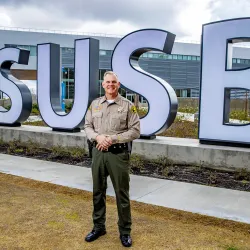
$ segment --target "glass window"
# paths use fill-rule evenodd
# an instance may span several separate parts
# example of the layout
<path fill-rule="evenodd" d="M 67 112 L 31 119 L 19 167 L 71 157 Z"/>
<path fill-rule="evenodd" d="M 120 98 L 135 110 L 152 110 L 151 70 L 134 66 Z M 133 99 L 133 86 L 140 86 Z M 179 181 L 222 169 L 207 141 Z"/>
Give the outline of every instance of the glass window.
<path fill-rule="evenodd" d="M 142 57 L 147 58 L 148 54 L 147 56 L 147 53 L 143 53 L 142 56 Z"/>
<path fill-rule="evenodd" d="M 167 54 L 163 54 L 163 58 L 166 59 L 168 59 L 168 55 Z"/>
<path fill-rule="evenodd" d="M 196 56 L 192 56 L 192 60 L 195 61 L 196 61 Z"/>
<path fill-rule="evenodd" d="M 177 56 L 178 60 L 182 60 L 183 59 L 182 55 L 179 55 Z"/>
<path fill-rule="evenodd" d="M 36 46 L 30 46 L 30 56 L 36 56 Z"/>
<path fill-rule="evenodd" d="M 177 59 L 177 55 L 173 55 L 173 59 Z"/>
<path fill-rule="evenodd" d="M 175 91 L 178 98 L 179 96 L 180 98 L 180 89 L 176 89 Z"/>
<path fill-rule="evenodd" d="M 237 63 L 239 64 L 241 62 L 240 59 L 237 59 Z"/>
<path fill-rule="evenodd" d="M 188 57 L 185 55 L 183 55 L 183 60 L 187 60 Z"/>
<path fill-rule="evenodd" d="M 73 68 L 69 68 L 69 79 L 74 79 L 74 69 Z"/>
<path fill-rule="evenodd" d="M 165 55 L 163 54 L 158 54 L 158 58 L 163 59 Z"/>
<path fill-rule="evenodd" d="M 159 54 L 155 53 L 153 53 L 153 58 L 159 58 Z"/>
<path fill-rule="evenodd" d="M 104 73 L 107 71 L 110 71 L 106 69 L 100 69 L 99 72 L 99 79 L 102 83 L 104 77 Z"/>
<path fill-rule="evenodd" d="M 62 52 L 69 53 L 70 53 L 74 52 L 74 48 L 68 48 L 64 47 L 63 49 L 62 47 Z"/>
<path fill-rule="evenodd" d="M 18 45 L 6 44 L 5 43 L 5 47 L 8 48 L 16 48 L 17 46 Z"/>
<path fill-rule="evenodd" d="M 171 59 L 169 60 L 173 59 L 173 55 L 168 55 L 168 59 Z"/>
<path fill-rule="evenodd" d="M 66 79 L 68 79 L 68 68 L 66 68 L 62 67 L 62 75 L 63 81 Z"/>
<path fill-rule="evenodd" d="M 191 60 L 193 58 L 190 56 L 188 56 L 188 60 Z"/>
<path fill-rule="evenodd" d="M 106 55 L 106 51 L 104 50 L 100 50 L 99 53 L 99 55 L 103 56 Z"/>
<path fill-rule="evenodd" d="M 236 59 L 234 57 L 232 60 L 233 63 L 236 63 Z"/>
<path fill-rule="evenodd" d="M 152 53 L 148 53 L 148 58 L 152 58 L 153 56 L 153 54 Z"/>
<path fill-rule="evenodd" d="M 197 61 L 200 61 L 201 59 L 201 57 L 199 56 L 197 56 Z"/>
<path fill-rule="evenodd" d="M 185 89 L 183 90 L 181 90 L 181 97 L 187 97 L 187 90 Z"/>

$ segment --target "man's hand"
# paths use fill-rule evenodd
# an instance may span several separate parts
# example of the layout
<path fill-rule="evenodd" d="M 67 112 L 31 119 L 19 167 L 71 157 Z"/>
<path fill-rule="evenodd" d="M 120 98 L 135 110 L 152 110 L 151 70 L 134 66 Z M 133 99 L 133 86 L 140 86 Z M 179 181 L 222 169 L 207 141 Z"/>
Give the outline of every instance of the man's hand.
<path fill-rule="evenodd" d="M 101 151 L 104 151 L 108 149 L 112 144 L 113 143 L 111 138 L 108 136 L 102 135 L 98 135 L 96 138 L 98 144 L 97 144 L 96 148 Z"/>

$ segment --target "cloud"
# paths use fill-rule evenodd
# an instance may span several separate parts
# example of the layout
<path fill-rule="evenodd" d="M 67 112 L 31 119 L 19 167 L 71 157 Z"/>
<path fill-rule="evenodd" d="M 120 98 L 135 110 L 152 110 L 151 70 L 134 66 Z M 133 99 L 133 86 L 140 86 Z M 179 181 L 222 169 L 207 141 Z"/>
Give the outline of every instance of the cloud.
<path fill-rule="evenodd" d="M 0 24 L 2 25 L 4 24 L 6 26 L 10 26 L 12 25 L 12 21 L 9 15 L 7 14 L 5 9 L 4 8 L 0 8 Z"/>
<path fill-rule="evenodd" d="M 91 32 L 124 35 L 137 29 L 148 28 L 157 28 L 169 31 L 177 35 L 177 38 L 187 38 L 200 40 L 201 30 L 202 24 L 217 20 L 246 16 L 250 16 L 250 0 L 188 0 L 136 0 L 117 1 L 109 0 L 93 0 L 89 1 L 77 0 L 66 1 L 60 0 L 45 0 L 41 1 L 33 0 L 0 0 L 0 7 L 1 19 L 2 26 L 12 26 L 29 28 Z"/>
<path fill-rule="evenodd" d="M 91 27 L 93 32 L 100 32 L 116 34 L 125 34 L 136 29 L 145 28 L 157 28 L 164 29 L 177 34 L 182 35 L 177 18 L 179 12 L 186 4 L 187 0 L 181 0 L 177 1 L 173 0 L 125 0 L 127 1 L 99 0 L 85 1 L 79 0 L 63 1 L 55 0 L 51 1 L 47 0 L 40 1 L 32 0 L 2 0 L 0 4 L 6 8 L 6 13 L 11 17 L 13 26 L 31 28 L 43 28 L 67 30 L 77 30 L 88 31 Z"/>

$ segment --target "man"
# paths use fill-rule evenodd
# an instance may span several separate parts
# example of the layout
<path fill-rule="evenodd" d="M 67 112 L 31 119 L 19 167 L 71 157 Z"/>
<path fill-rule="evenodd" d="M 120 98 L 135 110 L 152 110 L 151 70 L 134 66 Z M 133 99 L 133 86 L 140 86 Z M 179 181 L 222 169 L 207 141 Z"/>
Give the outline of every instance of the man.
<path fill-rule="evenodd" d="M 121 96 L 118 92 L 120 85 L 117 75 L 113 71 L 109 71 L 104 74 L 104 79 L 102 85 L 105 91 L 105 96 L 94 100 L 87 112 L 85 119 L 85 131 L 88 138 L 93 144 L 92 157 L 93 196 L 93 207 L 94 205 L 93 217 L 94 229 L 84 238 L 88 242 L 93 241 L 106 233 L 105 223 L 106 219 L 106 199 L 107 177 L 109 174 L 116 194 L 117 207 L 119 220 L 118 221 L 121 243 L 126 247 L 132 246 L 132 240 L 130 235 L 131 229 L 131 215 L 129 195 L 129 160 L 131 148 L 130 146 L 132 141 L 140 137 L 140 120 L 135 108 L 131 102 Z"/>

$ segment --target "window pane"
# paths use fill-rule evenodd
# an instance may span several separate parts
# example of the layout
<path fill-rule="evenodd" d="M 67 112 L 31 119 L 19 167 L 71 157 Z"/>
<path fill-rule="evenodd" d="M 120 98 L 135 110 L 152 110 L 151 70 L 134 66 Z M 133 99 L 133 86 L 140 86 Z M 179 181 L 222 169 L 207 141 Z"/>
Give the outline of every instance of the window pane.
<path fill-rule="evenodd" d="M 74 69 L 70 68 L 69 71 L 69 79 L 74 79 Z"/>
<path fill-rule="evenodd" d="M 196 56 L 192 56 L 192 60 L 196 61 Z"/>
<path fill-rule="evenodd" d="M 173 55 L 168 55 L 168 59 L 173 59 Z"/>
<path fill-rule="evenodd" d="M 177 55 L 173 55 L 173 59 L 177 59 Z"/>
<path fill-rule="evenodd" d="M 110 50 L 106 50 L 106 55 L 107 55 L 111 56 L 112 55 L 112 51 Z"/>
<path fill-rule="evenodd" d="M 183 89 L 185 90 L 181 90 L 181 97 L 187 97 L 187 90 Z"/>
<path fill-rule="evenodd" d="M 158 58 L 160 56 L 156 53 L 153 53 L 153 58 Z"/>
<path fill-rule="evenodd" d="M 63 80 L 66 79 L 68 79 L 68 68 L 64 68 L 63 66 L 62 71 L 62 76 Z"/>
<path fill-rule="evenodd" d="M 200 61 L 200 56 L 197 56 L 197 61 Z"/>
<path fill-rule="evenodd" d="M 240 59 L 237 59 L 237 63 L 240 63 Z"/>
<path fill-rule="evenodd" d="M 30 56 L 36 56 L 36 46 L 31 46 L 30 49 Z"/>
<path fill-rule="evenodd" d="M 190 56 L 188 56 L 188 60 L 191 60 L 193 58 Z"/>
<path fill-rule="evenodd" d="M 148 53 L 148 57 L 151 58 L 153 57 L 153 54 L 152 53 Z"/>
<path fill-rule="evenodd" d="M 184 55 L 183 58 L 183 60 L 187 60 L 188 57 Z"/>
<path fill-rule="evenodd" d="M 163 59 L 165 55 L 163 54 L 158 54 L 158 58 Z"/>
<path fill-rule="evenodd" d="M 182 55 L 178 55 L 177 59 L 178 57 L 178 60 L 182 60 Z"/>
<path fill-rule="evenodd" d="M 106 51 L 104 50 L 100 50 L 99 53 L 99 55 L 103 56 L 106 55 Z"/>
<path fill-rule="evenodd" d="M 232 60 L 234 64 L 235 62 L 236 64 L 236 59 L 235 58 Z"/>

